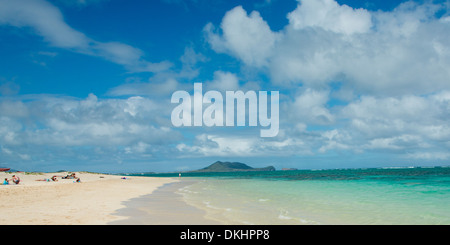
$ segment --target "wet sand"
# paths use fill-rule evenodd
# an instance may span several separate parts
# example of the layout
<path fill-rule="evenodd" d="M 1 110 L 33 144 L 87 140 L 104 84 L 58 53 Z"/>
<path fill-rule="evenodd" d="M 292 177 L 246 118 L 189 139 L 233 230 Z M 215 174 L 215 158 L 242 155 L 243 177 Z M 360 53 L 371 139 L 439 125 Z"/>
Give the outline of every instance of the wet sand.
<path fill-rule="evenodd" d="M 195 182 L 195 180 L 190 180 L 184 179 L 178 182 L 169 183 L 165 184 L 154 191 L 151 194 L 128 200 L 123 203 L 126 207 L 118 210 L 114 215 L 117 216 L 125 216 L 126 218 L 116 221 L 107 223 L 111 225 L 222 225 L 218 222 L 204 218 L 206 212 L 184 202 L 181 194 L 176 193 L 178 189 Z"/>

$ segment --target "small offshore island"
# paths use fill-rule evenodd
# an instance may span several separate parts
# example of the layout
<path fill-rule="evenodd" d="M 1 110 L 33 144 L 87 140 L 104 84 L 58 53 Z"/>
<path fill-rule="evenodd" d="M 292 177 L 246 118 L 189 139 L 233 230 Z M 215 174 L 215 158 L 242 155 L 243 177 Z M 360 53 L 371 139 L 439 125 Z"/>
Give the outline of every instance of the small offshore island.
<path fill-rule="evenodd" d="M 120 173 L 120 175 L 135 176 L 142 176 L 165 177 L 177 177 L 180 173 L 184 176 L 197 176 L 197 174 L 201 174 L 203 177 L 203 174 L 222 173 L 227 173 L 250 172 L 261 172 L 276 171 L 275 167 L 271 166 L 260 168 L 254 168 L 246 164 L 239 162 L 227 162 L 217 161 L 206 167 L 196 170 L 185 171 L 169 172 L 153 172 L 131 173 Z"/>
<path fill-rule="evenodd" d="M 216 161 L 216 162 L 202 169 L 192 171 L 188 171 L 188 173 L 192 173 L 211 172 L 226 172 L 247 171 L 275 171 L 275 168 L 272 166 L 270 166 L 262 168 L 254 168 L 247 165 L 243 163 L 237 162 L 226 162 Z"/>

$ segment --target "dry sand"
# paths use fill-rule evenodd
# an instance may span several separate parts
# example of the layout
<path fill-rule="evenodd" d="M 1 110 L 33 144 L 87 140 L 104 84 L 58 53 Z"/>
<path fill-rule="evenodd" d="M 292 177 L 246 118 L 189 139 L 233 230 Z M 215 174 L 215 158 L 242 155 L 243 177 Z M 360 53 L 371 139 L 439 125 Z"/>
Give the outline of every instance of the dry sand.
<path fill-rule="evenodd" d="M 76 176 L 81 178 L 81 183 L 74 183 L 74 179 L 62 179 L 61 176 L 66 176 L 67 172 L 61 173 L 28 174 L 22 173 L 8 173 L 0 172 L 1 184 L 5 178 L 11 179 L 13 174 L 20 176 L 21 182 L 17 186 L 10 181 L 10 185 L 0 185 L 0 225 L 101 225 L 127 218 L 127 217 L 117 215 L 116 210 L 124 208 L 124 202 L 130 199 L 149 194 L 164 184 L 179 181 L 171 178 L 159 178 L 126 176 L 127 179 L 122 179 L 123 176 L 76 172 Z M 50 178 L 54 175 L 59 176 L 56 182 L 36 181 Z"/>

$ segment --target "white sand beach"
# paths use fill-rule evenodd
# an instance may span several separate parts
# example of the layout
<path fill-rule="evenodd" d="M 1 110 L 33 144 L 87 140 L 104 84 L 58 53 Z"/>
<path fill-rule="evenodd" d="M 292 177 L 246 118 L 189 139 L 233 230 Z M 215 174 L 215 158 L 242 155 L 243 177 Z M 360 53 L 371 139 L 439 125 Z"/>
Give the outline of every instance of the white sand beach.
<path fill-rule="evenodd" d="M 75 172 L 76 176 L 80 178 L 81 182 L 76 184 L 76 179 L 61 179 L 69 172 L 54 173 L 30 174 L 22 173 L 10 173 L 0 172 L 1 184 L 5 178 L 10 179 L 16 174 L 21 180 L 17 186 L 11 180 L 9 185 L 0 185 L 0 207 L 1 211 L 0 220 L 0 225 L 100 225 L 127 218 L 115 215 L 115 211 L 124 207 L 123 202 L 143 195 L 148 195 L 162 185 L 176 181 L 177 179 L 110 175 L 80 172 Z M 57 176 L 57 181 L 43 181 L 53 176 Z"/>

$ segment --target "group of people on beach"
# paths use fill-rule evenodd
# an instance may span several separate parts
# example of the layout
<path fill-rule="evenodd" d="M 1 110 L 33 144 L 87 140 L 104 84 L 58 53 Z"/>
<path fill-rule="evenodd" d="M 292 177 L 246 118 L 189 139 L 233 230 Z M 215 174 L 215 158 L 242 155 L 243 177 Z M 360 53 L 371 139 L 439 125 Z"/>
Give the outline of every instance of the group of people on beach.
<path fill-rule="evenodd" d="M 74 182 L 78 183 L 81 182 L 80 178 L 75 175 L 77 174 L 73 173 L 72 174 L 68 174 L 65 176 L 57 176 L 55 175 L 48 179 L 39 179 L 35 181 L 45 181 L 49 182 L 51 181 L 55 182 L 58 181 L 57 177 L 61 177 L 63 179 L 77 179 L 73 182 L 76 183 Z"/>
<path fill-rule="evenodd" d="M 14 175 L 13 175 L 11 179 L 9 181 L 6 177 L 3 183 L 3 185 L 9 185 L 9 182 L 12 181 L 15 185 L 16 183 L 16 185 L 20 183 L 20 178 L 18 176 Z"/>
<path fill-rule="evenodd" d="M 76 183 L 74 182 L 78 183 L 81 182 L 80 178 L 75 176 L 77 175 L 74 173 L 72 173 L 72 174 L 64 176 L 64 177 L 61 178 L 64 179 L 75 179 L 77 180 L 73 182 Z"/>
<path fill-rule="evenodd" d="M 80 178 L 75 175 L 77 174 L 73 173 L 72 174 L 68 174 L 65 176 L 57 176 L 55 175 L 48 179 L 39 179 L 35 180 L 37 181 L 55 182 L 58 181 L 57 177 L 61 177 L 63 179 L 73 179 L 75 180 L 74 183 L 78 183 L 81 182 Z M 11 179 L 5 178 L 3 182 L 3 185 L 9 185 L 10 183 L 11 182 L 17 185 L 21 181 L 19 177 L 15 175 L 13 175 Z"/>

